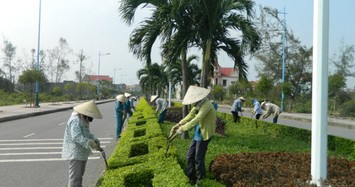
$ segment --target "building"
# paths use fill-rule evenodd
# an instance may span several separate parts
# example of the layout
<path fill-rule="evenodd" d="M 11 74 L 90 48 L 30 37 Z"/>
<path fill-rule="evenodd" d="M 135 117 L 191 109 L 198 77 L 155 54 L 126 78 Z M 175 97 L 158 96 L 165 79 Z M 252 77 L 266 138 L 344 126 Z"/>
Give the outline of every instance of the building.
<path fill-rule="evenodd" d="M 85 75 L 83 79 L 83 82 L 90 82 L 94 84 L 96 84 L 96 82 L 100 81 L 104 81 L 113 82 L 113 78 L 107 75 Z"/>
<path fill-rule="evenodd" d="M 212 79 L 211 82 L 212 85 L 220 85 L 226 88 L 234 83 L 239 80 L 239 75 L 238 77 L 239 72 L 237 68 L 231 67 L 222 67 L 219 65 L 217 60 L 216 60 L 213 66 L 214 68 L 214 76 L 210 79 Z"/>

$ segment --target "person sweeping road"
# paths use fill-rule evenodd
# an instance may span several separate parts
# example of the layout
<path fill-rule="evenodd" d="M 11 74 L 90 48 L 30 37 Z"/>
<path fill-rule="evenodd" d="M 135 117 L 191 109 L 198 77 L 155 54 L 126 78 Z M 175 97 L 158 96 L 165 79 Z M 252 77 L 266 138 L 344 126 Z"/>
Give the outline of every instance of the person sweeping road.
<path fill-rule="evenodd" d="M 93 121 L 94 118 L 98 119 L 102 119 L 102 115 L 94 101 L 90 101 L 79 105 L 75 107 L 67 123 L 64 135 L 63 145 L 62 152 L 62 158 L 69 161 L 69 174 L 68 187 L 81 187 L 85 170 L 86 165 L 89 155 L 92 154 L 91 149 L 94 149 L 103 152 L 103 150 L 100 146 L 100 142 L 90 131 L 89 127 L 89 123 Z"/>
<path fill-rule="evenodd" d="M 176 133 L 181 134 L 185 131 L 187 131 L 194 128 L 194 135 L 191 143 L 186 154 L 186 158 L 187 164 L 186 173 L 191 183 L 198 186 L 202 181 L 205 176 L 206 172 L 205 163 L 205 157 L 209 143 L 214 135 L 216 127 L 216 112 L 212 104 L 207 97 L 211 90 L 196 86 L 190 86 L 183 100 L 182 105 L 191 105 L 193 106 L 191 110 L 187 116 L 174 126 L 171 129 L 169 137 L 171 137 Z"/>

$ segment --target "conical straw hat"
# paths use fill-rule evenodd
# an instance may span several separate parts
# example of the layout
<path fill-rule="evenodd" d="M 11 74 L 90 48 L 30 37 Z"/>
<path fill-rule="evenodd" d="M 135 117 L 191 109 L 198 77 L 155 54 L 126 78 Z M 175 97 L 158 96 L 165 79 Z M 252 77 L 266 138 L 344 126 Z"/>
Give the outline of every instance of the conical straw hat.
<path fill-rule="evenodd" d="M 152 102 L 159 96 L 157 95 L 152 95 L 150 101 L 151 102 Z"/>
<path fill-rule="evenodd" d="M 190 86 L 187 91 L 185 96 L 182 102 L 183 105 L 187 105 L 195 103 L 207 97 L 210 92 L 208 89 L 196 86 Z"/>
<path fill-rule="evenodd" d="M 127 98 L 122 94 L 118 95 L 117 94 L 116 99 L 121 102 L 126 102 Z"/>
<path fill-rule="evenodd" d="M 238 99 L 244 101 L 245 101 L 247 100 L 243 97 L 239 97 Z"/>
<path fill-rule="evenodd" d="M 91 100 L 91 101 L 83 103 L 73 108 L 74 110 L 75 111 L 86 116 L 87 116 L 98 119 L 102 119 L 102 115 L 97 106 L 93 100 Z"/>
<path fill-rule="evenodd" d="M 126 97 L 130 97 L 132 95 L 130 93 L 126 92 L 125 92 L 124 96 Z"/>

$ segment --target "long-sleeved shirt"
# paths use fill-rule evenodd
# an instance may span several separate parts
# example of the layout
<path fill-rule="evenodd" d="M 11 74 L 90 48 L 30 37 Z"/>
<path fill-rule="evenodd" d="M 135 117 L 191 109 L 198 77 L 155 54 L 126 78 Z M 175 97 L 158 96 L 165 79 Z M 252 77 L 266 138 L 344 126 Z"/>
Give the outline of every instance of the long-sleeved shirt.
<path fill-rule="evenodd" d="M 125 104 L 121 102 L 116 100 L 115 103 L 115 116 L 118 117 L 118 116 L 121 117 L 122 117 L 122 116 L 124 113 L 126 109 L 126 108 Z"/>
<path fill-rule="evenodd" d="M 242 101 L 240 99 L 236 99 L 233 103 L 231 109 L 232 112 L 241 112 L 242 110 Z"/>
<path fill-rule="evenodd" d="M 92 154 L 89 144 L 89 139 L 98 141 L 94 135 L 90 133 L 89 125 L 80 118 L 79 114 L 75 114 L 70 117 L 67 124 L 65 131 L 63 143 L 62 154 L 62 158 L 69 160 L 87 160 L 89 155 Z"/>
<path fill-rule="evenodd" d="M 257 100 L 254 104 L 253 114 L 255 115 L 260 114 L 262 114 L 262 110 L 260 106 L 260 104 Z"/>
<path fill-rule="evenodd" d="M 156 104 L 156 114 L 158 111 L 162 112 L 168 108 L 168 104 L 165 99 L 157 98 L 155 102 Z"/>
<path fill-rule="evenodd" d="M 189 130 L 193 128 L 197 125 L 200 125 L 200 128 L 203 140 L 205 141 L 209 139 L 215 134 L 216 124 L 216 112 L 212 104 L 208 99 L 204 99 L 201 104 L 200 106 L 193 107 L 187 116 L 179 122 L 182 126 L 180 127 L 185 131 Z"/>
<path fill-rule="evenodd" d="M 273 114 L 274 118 L 275 117 L 279 115 L 281 113 L 281 109 L 276 105 L 272 103 L 266 103 L 265 105 L 265 109 L 266 111 L 262 117 L 265 118 L 269 117 L 273 112 Z"/>

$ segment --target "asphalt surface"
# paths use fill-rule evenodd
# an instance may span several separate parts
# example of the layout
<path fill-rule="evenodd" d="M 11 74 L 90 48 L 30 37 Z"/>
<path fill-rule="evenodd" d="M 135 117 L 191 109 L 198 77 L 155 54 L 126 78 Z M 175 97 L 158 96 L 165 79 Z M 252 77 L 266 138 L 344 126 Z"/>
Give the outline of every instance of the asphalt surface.
<path fill-rule="evenodd" d="M 0 106 L 0 122 L 9 121 L 29 117 L 34 116 L 51 113 L 61 111 L 69 110 L 82 102 L 62 102 L 60 103 L 40 103 L 40 108 L 32 108 L 24 104 L 20 105 L 4 106 Z M 355 121 L 350 119 L 336 118 L 328 117 L 328 125 L 331 126 L 344 128 L 349 129 L 355 129 Z M 294 120 L 311 122 L 312 118 L 312 114 L 304 113 L 290 113 L 284 112 L 280 114 L 279 118 L 285 118 Z M 227 113 L 231 106 L 226 105 L 219 105 L 219 107 L 224 109 Z M 97 101 L 97 104 L 111 102 L 114 100 L 104 100 L 102 101 Z M 244 108 L 246 114 L 252 110 L 249 108 Z M 272 116 L 268 117 L 272 119 Z"/>
<path fill-rule="evenodd" d="M 0 186 L 35 187 L 45 186 L 60 187 L 66 186 L 68 175 L 68 164 L 66 160 L 61 159 L 61 150 L 63 139 L 63 135 L 67 120 L 72 111 L 72 107 L 81 103 L 73 103 L 41 104 L 41 108 L 28 108 L 23 105 L 17 111 L 15 106 L 1 108 L 1 115 L 7 113 L 6 118 L 1 118 L 8 120 L 0 122 Z M 95 134 L 96 137 L 100 139 L 102 148 L 104 149 L 108 159 L 118 143 L 114 137 L 115 123 L 113 109 L 113 102 L 112 101 L 101 101 L 98 106 L 105 118 L 93 121 L 90 125 L 91 132 Z M 83 186 L 90 187 L 94 187 L 105 168 L 101 153 L 95 150 L 93 155 L 90 154 L 86 169 L 83 182 Z"/>

